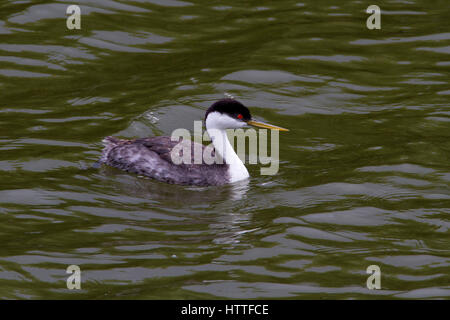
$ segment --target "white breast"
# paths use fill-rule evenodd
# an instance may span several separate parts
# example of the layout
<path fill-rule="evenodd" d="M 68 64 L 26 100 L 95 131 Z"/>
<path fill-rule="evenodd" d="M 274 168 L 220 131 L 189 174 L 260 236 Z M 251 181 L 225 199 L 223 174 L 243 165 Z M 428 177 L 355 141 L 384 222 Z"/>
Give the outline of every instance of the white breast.
<path fill-rule="evenodd" d="M 234 164 L 229 164 L 228 174 L 229 174 L 230 179 L 230 183 L 243 180 L 249 178 L 249 174 L 248 171 L 245 166 L 241 161 L 237 162 L 232 163 Z"/>

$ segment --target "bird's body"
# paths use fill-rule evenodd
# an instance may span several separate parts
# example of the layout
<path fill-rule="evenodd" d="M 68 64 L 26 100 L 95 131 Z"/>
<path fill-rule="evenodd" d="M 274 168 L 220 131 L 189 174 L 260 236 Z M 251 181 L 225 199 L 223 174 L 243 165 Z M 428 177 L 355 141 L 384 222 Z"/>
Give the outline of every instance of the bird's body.
<path fill-rule="evenodd" d="M 119 139 L 114 137 L 107 137 L 103 140 L 104 146 L 100 162 L 116 168 L 155 179 L 161 181 L 174 184 L 206 186 L 213 185 L 222 185 L 242 180 L 250 177 L 247 169 L 234 150 L 229 141 L 225 130 L 229 128 L 240 128 L 249 124 L 277 130 L 288 130 L 282 128 L 253 121 L 247 108 L 240 103 L 232 99 L 222 99 L 212 105 L 207 111 L 205 117 L 205 122 L 208 133 L 212 140 L 214 149 L 208 151 L 213 158 L 216 153 L 221 162 L 211 163 L 204 160 L 203 156 L 207 147 L 191 141 L 174 140 L 170 137 L 164 136 L 153 137 L 130 140 Z M 173 158 L 173 151 L 182 142 L 188 147 L 182 150 L 191 150 L 187 158 L 193 161 L 177 163 Z M 192 159 L 201 159 L 200 164 Z M 178 149 L 175 153 L 182 157 L 182 153 L 178 154 Z M 200 156 L 195 154 L 197 152 L 201 152 Z"/>
<path fill-rule="evenodd" d="M 171 158 L 171 150 L 182 140 L 172 141 L 168 135 L 130 140 L 124 140 L 111 137 L 106 137 L 103 141 L 105 147 L 100 161 L 105 164 L 120 169 L 137 174 L 153 178 L 160 181 L 175 184 L 204 186 L 211 185 L 222 185 L 228 183 L 229 179 L 229 165 L 225 163 L 221 164 L 207 164 L 202 160 L 202 164 L 187 164 L 183 163 L 179 164 L 174 164 Z M 191 142 L 191 156 L 194 157 L 194 150 L 205 151 L 205 146 L 194 142 Z M 195 146 L 200 145 L 200 148 Z"/>

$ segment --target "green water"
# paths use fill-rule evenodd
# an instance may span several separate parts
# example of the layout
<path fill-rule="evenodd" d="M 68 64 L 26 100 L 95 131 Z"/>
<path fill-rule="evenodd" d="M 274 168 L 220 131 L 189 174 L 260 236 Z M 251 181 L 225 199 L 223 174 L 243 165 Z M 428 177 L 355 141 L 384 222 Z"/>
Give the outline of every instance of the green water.
<path fill-rule="evenodd" d="M 450 196 L 450 113 L 449 102 L 450 34 L 448 1 L 279 1 L 203 1 L 151 0 L 1 1 L 0 10 L 0 298 L 167 299 L 239 298 L 346 299 L 450 298 L 450 241 L 449 230 Z M 207 106 L 228 92 L 247 105 L 258 119 L 291 129 L 280 135 L 280 168 L 277 176 L 260 176 L 259 165 L 248 165 L 251 179 L 247 186 L 200 188 L 167 185 L 108 168 L 92 168 L 100 155 L 103 136 L 139 137 L 170 134 L 175 128 L 193 129 L 193 121 L 202 119 Z M 381 6 L 381 30 L 367 30 L 365 9 L 372 3 Z M 70 4 L 81 5 L 81 30 L 66 29 L 66 8 Z M 381 290 L 368 290 L 366 268 L 373 263 L 381 268 Z M 73 264 L 81 267 L 81 290 L 68 290 L 66 268 Z"/>

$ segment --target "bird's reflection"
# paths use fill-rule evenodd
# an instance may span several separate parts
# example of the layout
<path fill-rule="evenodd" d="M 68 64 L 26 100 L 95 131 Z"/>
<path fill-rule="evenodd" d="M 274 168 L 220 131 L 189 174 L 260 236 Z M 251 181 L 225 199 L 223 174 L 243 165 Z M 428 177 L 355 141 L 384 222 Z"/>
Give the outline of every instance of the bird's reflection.
<path fill-rule="evenodd" d="M 102 175 L 107 179 L 113 179 L 116 187 L 120 189 L 120 192 L 130 196 L 135 196 L 146 198 L 150 200 L 156 201 L 162 204 L 169 203 L 173 205 L 179 204 L 186 206 L 210 205 L 219 202 L 245 200 L 249 187 L 249 183 L 248 179 L 231 184 L 222 186 L 211 186 L 205 187 L 176 185 L 163 183 L 144 177 L 119 173 L 117 169 L 103 166 L 100 169 Z"/>
<path fill-rule="evenodd" d="M 122 173 L 116 169 L 102 166 L 101 171 L 102 177 L 107 180 L 112 179 L 114 188 L 120 193 L 126 196 L 146 198 L 152 206 L 157 206 L 166 210 L 180 212 L 188 217 L 194 218 L 200 223 L 206 223 L 210 230 L 203 240 L 210 241 L 217 245 L 223 245 L 230 249 L 241 243 L 240 239 L 244 234 L 256 230 L 250 226 L 252 214 L 247 208 L 246 201 L 250 187 L 249 180 L 245 180 L 224 186 L 206 187 L 181 186 L 162 183 L 154 180 Z"/>

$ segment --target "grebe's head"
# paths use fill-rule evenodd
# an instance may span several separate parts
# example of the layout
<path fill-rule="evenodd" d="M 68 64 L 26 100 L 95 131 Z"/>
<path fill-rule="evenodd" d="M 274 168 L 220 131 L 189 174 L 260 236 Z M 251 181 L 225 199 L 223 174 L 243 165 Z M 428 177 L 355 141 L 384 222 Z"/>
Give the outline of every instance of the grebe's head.
<path fill-rule="evenodd" d="M 252 120 L 252 117 L 248 108 L 241 103 L 231 98 L 226 98 L 218 101 L 211 105 L 206 112 L 205 117 L 206 129 L 220 129 L 220 130 L 241 128 L 250 125 L 274 130 L 285 131 L 290 131 L 286 129 L 272 125 Z"/>
<path fill-rule="evenodd" d="M 207 129 L 230 129 L 241 128 L 247 125 L 247 122 L 251 120 L 251 116 L 250 112 L 247 107 L 235 100 L 230 98 L 226 98 L 218 101 L 211 105 L 206 112 L 205 117 L 205 121 Z"/>

